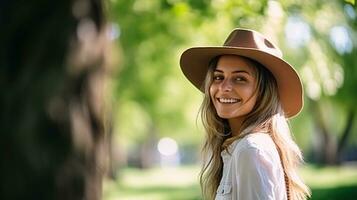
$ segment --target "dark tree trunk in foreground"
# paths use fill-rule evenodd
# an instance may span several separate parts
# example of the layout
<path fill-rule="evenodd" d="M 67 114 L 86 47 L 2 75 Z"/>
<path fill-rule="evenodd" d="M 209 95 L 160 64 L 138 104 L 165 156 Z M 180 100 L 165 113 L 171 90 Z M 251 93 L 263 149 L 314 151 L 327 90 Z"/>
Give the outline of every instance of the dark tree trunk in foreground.
<path fill-rule="evenodd" d="M 106 168 L 107 151 L 105 136 L 105 103 L 103 97 L 104 85 L 108 75 L 106 65 L 105 51 L 108 43 L 103 10 L 103 3 L 99 0 L 64 0 L 56 1 L 44 0 L 30 1 L 9 0 L 0 2 L 0 89 L 1 93 L 0 104 L 0 153 L 1 157 L 0 166 L 0 199 L 59 199 L 63 200 L 86 199 L 96 200 L 101 198 L 102 178 Z"/>

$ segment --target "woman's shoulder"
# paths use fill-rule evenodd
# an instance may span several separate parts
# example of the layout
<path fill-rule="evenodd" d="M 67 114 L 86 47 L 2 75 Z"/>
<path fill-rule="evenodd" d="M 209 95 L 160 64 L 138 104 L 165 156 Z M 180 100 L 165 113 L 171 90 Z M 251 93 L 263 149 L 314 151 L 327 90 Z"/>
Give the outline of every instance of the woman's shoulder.
<path fill-rule="evenodd" d="M 276 151 L 275 143 L 274 143 L 272 139 L 268 133 L 262 133 L 258 132 L 256 133 L 251 133 L 245 136 L 238 142 L 234 151 L 235 153 L 236 154 L 243 151 L 270 151 Z"/>
<path fill-rule="evenodd" d="M 269 134 L 265 133 L 252 133 L 242 138 L 240 142 L 237 145 L 232 155 L 232 163 L 237 166 L 242 167 L 246 169 L 251 169 L 255 168 L 257 169 L 272 170 L 278 173 L 282 173 L 282 168 L 279 154 L 275 144 L 273 140 Z"/>

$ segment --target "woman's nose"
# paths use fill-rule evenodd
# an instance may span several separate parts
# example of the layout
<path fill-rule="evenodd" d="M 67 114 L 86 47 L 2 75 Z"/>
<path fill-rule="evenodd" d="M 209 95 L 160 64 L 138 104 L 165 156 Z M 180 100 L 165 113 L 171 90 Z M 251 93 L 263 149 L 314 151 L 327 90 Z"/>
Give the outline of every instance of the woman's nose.
<path fill-rule="evenodd" d="M 230 80 L 226 79 L 222 81 L 220 87 L 221 90 L 224 91 L 231 91 L 232 89 L 232 82 L 231 84 Z"/>

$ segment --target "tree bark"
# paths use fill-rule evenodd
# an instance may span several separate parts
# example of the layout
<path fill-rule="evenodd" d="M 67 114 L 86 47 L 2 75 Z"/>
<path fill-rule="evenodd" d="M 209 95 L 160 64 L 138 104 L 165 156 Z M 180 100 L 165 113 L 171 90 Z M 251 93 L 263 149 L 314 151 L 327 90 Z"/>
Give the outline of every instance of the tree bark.
<path fill-rule="evenodd" d="M 82 199 L 96 200 L 101 198 L 102 177 L 106 169 L 106 127 L 105 123 L 107 111 L 104 99 L 105 83 L 108 78 L 108 69 L 106 65 L 107 34 L 105 32 L 105 18 L 102 0 L 74 0 L 52 1 L 45 0 L 31 1 L 8 0 L 0 2 L 0 89 L 1 93 L 0 104 L 0 125 L 1 129 L 0 150 L 1 159 L 0 166 L 0 199 L 65 199 L 69 200 Z"/>

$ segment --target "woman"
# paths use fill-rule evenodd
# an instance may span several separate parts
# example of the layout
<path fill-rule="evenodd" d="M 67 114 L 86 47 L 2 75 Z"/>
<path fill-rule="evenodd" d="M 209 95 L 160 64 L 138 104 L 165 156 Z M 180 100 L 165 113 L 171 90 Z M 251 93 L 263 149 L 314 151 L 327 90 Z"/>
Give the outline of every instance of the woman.
<path fill-rule="evenodd" d="M 276 200 L 297 200 L 304 199 L 311 194 L 308 188 L 299 177 L 297 173 L 297 167 L 302 161 L 301 151 L 291 137 L 287 119 L 297 115 L 303 107 L 303 93 L 301 81 L 293 67 L 283 60 L 281 51 L 260 33 L 251 30 L 241 29 L 234 29 L 221 47 L 196 47 L 186 50 L 181 56 L 180 64 L 185 77 L 205 94 L 201 109 L 201 117 L 207 134 L 203 151 L 205 160 L 200 177 L 201 186 L 204 199 L 263 200 L 267 199 Z"/>

